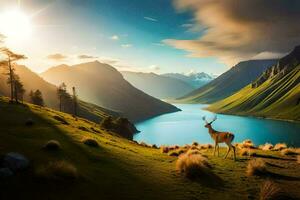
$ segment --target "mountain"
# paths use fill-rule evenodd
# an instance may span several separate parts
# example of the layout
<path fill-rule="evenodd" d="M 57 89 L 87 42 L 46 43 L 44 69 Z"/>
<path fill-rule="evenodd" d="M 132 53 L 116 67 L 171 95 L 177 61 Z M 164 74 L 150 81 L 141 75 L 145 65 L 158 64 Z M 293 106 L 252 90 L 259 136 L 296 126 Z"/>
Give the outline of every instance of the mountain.
<path fill-rule="evenodd" d="M 49 82 L 57 85 L 64 82 L 71 87 L 76 86 L 79 96 L 84 100 L 118 112 L 133 121 L 139 121 L 158 115 L 171 112 L 179 111 L 179 109 L 171 105 L 150 96 L 137 89 L 124 79 L 120 72 L 111 66 L 97 61 L 85 63 L 72 66 L 62 65 L 51 68 L 40 75 Z"/>
<path fill-rule="evenodd" d="M 274 65 L 269 68 L 258 77 L 253 83 L 248 85 L 233 95 L 210 106 L 208 109 L 212 111 L 223 113 L 245 115 L 249 115 L 282 119 L 300 120 L 300 46 L 298 46 L 289 54 L 281 59 Z"/>
<path fill-rule="evenodd" d="M 264 71 L 269 67 L 274 64 L 275 64 L 277 60 L 250 60 L 248 61 L 244 61 L 239 63 L 235 66 L 215 79 L 204 86 L 192 92 L 185 96 L 178 99 L 180 102 L 193 103 L 212 103 L 225 98 L 233 94 L 250 83 L 254 80 Z"/>
<path fill-rule="evenodd" d="M 124 78 L 135 87 L 154 97 L 161 99 L 172 99 L 180 97 L 194 90 L 194 87 L 183 81 L 176 78 L 169 77 L 163 76 L 153 73 L 148 73 L 134 72 L 124 71 L 122 72 L 121 72 Z"/>
<path fill-rule="evenodd" d="M 45 105 L 51 108 L 58 110 L 59 101 L 57 97 L 57 87 L 49 83 L 33 72 L 25 66 L 19 65 L 15 65 L 15 73 L 19 76 L 21 81 L 23 84 L 26 91 L 24 97 L 24 101 L 29 101 L 29 93 L 31 90 L 35 90 L 39 89 L 42 92 Z M 101 107 L 81 100 L 79 98 L 78 103 L 77 114 L 78 116 L 92 121 L 98 123 L 104 118 L 110 116 L 114 118 L 122 117 L 118 112 L 107 109 Z M 10 96 L 10 89 L 8 84 L 6 83 L 7 79 L 6 73 L 4 68 L 1 68 L 0 73 L 0 94 L 3 96 Z M 137 132 L 137 131 L 132 123 L 128 122 L 129 128 L 119 132 L 119 134 L 128 138 L 132 138 L 133 133 Z M 65 108 L 64 112 L 72 113 L 72 106 Z"/>
<path fill-rule="evenodd" d="M 179 73 L 170 73 L 162 74 L 162 76 L 174 78 L 181 80 L 187 83 L 192 86 L 193 86 L 194 89 L 196 89 L 206 84 L 214 79 L 213 77 L 203 72 L 199 72 L 201 73 L 191 73 L 187 75 Z"/>

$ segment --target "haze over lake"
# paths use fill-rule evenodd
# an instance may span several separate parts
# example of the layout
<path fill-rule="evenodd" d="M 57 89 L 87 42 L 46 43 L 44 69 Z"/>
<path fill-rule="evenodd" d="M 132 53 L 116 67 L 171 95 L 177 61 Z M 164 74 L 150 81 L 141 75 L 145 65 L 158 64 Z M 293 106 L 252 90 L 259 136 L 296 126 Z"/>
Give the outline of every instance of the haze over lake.
<path fill-rule="evenodd" d="M 134 139 L 138 141 L 143 141 L 150 144 L 165 145 L 171 145 L 175 144 L 182 145 L 191 143 L 194 141 L 201 143 L 213 143 L 207 130 L 204 126 L 203 116 L 207 116 L 208 121 L 213 118 L 215 114 L 202 109 L 208 105 L 198 104 L 174 104 L 183 111 L 179 112 L 166 114 L 135 124 L 141 132 L 135 135 Z M 217 114 L 218 119 L 213 124 L 213 128 L 219 131 L 224 131 L 231 132 L 235 134 L 234 142 L 241 142 L 246 139 L 250 139 L 257 145 L 269 142 L 273 144 L 280 142 L 284 142 L 292 146 L 300 147 L 300 123 L 294 123 L 283 121 L 238 116 Z"/>

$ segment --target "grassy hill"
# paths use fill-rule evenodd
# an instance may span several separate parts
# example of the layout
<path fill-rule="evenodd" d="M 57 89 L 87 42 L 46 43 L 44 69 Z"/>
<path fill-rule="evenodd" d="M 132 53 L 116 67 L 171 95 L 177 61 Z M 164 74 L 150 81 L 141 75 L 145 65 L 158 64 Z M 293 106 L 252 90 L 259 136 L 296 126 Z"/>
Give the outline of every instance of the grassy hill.
<path fill-rule="evenodd" d="M 248 61 L 244 61 L 239 63 L 235 66 L 212 81 L 187 95 L 178 99 L 179 102 L 190 103 L 212 103 L 225 98 L 233 94 L 247 85 L 257 78 L 261 73 L 276 62 L 276 60 L 250 60 Z"/>
<path fill-rule="evenodd" d="M 169 77 L 152 73 L 131 72 L 127 71 L 122 71 L 124 72 L 121 72 L 124 78 L 135 87 L 154 97 L 161 99 L 171 99 L 180 97 L 194 90 L 194 87 L 183 81 L 176 78 Z"/>
<path fill-rule="evenodd" d="M 14 176 L 0 181 L 0 199 L 4 200 L 13 199 L 28 199 L 32 200 L 39 199 L 70 199 L 74 200 L 85 199 L 164 199 L 176 200 L 189 199 L 257 199 L 262 182 L 269 178 L 273 178 L 281 186 L 297 197 L 300 197 L 299 190 L 300 185 L 299 176 L 300 165 L 291 157 L 281 156 L 279 152 L 264 152 L 265 160 L 269 163 L 267 167 L 272 176 L 261 177 L 259 176 L 247 177 L 245 172 L 249 157 L 238 157 L 238 161 L 234 162 L 230 159 L 225 160 L 220 157 L 212 157 L 212 149 L 202 150 L 203 155 L 207 156 L 212 166 L 212 172 L 223 181 L 218 185 L 210 185 L 207 178 L 200 181 L 192 181 L 184 177 L 175 170 L 176 157 L 161 153 L 159 149 L 144 147 L 100 127 L 96 124 L 83 119 L 74 120 L 71 115 L 55 111 L 51 109 L 28 104 L 22 105 L 9 104 L 7 99 L 0 97 L 0 156 L 9 152 L 19 152 L 30 160 L 29 169 L 17 172 Z M 51 166 L 59 161 L 63 161 L 64 165 L 58 165 L 66 171 L 56 175 L 61 178 L 53 179 L 52 175 Z M 42 147 L 50 140 L 57 140 L 62 147 L 58 150 L 47 150 Z M 99 143 L 98 147 L 87 146 L 82 141 L 90 137 Z M 34 125 L 26 127 L 25 123 L 29 118 L 33 120 Z M 57 120 L 57 116 L 67 122 L 63 123 Z M 225 149 L 221 148 L 221 155 L 225 154 Z M 76 174 L 68 174 L 68 169 Z M 258 154 L 262 152 L 257 150 Z"/>
<path fill-rule="evenodd" d="M 268 69 L 255 81 L 233 95 L 220 101 L 215 103 L 207 108 L 212 111 L 229 114 L 250 115 L 263 117 L 267 117 L 281 119 L 295 120 L 300 121 L 300 47 L 296 47 L 291 53 L 278 61 L 277 64 Z"/>
<path fill-rule="evenodd" d="M 107 108 L 111 110 L 115 110 L 131 120 L 136 121 L 142 120 L 161 114 L 178 111 L 179 109 L 171 105 L 148 95 L 134 87 L 124 79 L 120 72 L 111 66 L 106 64 L 96 61 L 94 62 L 84 63 L 72 66 L 62 65 L 52 68 L 41 74 L 43 78 L 53 84 L 57 85 L 64 82 L 69 86 L 75 86 L 78 92 L 78 95 L 85 101 Z"/>

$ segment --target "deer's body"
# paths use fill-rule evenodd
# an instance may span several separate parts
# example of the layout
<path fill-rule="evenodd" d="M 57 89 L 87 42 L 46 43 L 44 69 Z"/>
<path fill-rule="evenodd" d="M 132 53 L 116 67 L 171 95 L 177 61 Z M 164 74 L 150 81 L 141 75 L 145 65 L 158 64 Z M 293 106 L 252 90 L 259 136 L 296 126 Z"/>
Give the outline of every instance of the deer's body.
<path fill-rule="evenodd" d="M 235 148 L 232 144 L 232 142 L 234 139 L 234 134 L 227 132 L 222 132 L 216 131 L 216 130 L 212 128 L 211 124 L 216 120 L 216 118 L 212 121 L 209 124 L 205 119 L 205 117 L 203 117 L 203 119 L 206 123 L 205 127 L 208 128 L 208 131 L 211 137 L 214 141 L 215 142 L 214 151 L 214 156 L 217 149 L 218 155 L 219 157 L 219 143 L 224 143 L 228 146 L 228 150 L 225 156 L 225 160 L 226 159 L 230 151 L 233 150 L 234 161 L 236 159 L 235 152 Z"/>

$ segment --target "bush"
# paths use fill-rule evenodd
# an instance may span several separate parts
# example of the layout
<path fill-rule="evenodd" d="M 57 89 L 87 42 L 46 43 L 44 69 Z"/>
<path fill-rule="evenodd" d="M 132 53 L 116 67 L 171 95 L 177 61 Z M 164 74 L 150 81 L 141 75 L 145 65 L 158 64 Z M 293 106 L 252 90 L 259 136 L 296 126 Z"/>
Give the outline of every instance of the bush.
<path fill-rule="evenodd" d="M 260 194 L 260 200 L 285 200 L 291 199 L 287 193 L 282 190 L 279 186 L 272 181 L 268 180 L 262 184 Z"/>
<path fill-rule="evenodd" d="M 84 131 L 89 131 L 86 127 L 82 126 L 79 126 L 78 129 Z"/>
<path fill-rule="evenodd" d="M 213 145 L 211 144 L 206 144 L 201 146 L 205 149 L 209 149 L 213 148 Z"/>
<path fill-rule="evenodd" d="M 161 146 L 161 149 L 162 153 L 168 153 L 169 151 L 169 147 L 167 146 Z"/>
<path fill-rule="evenodd" d="M 61 149 L 61 145 L 58 141 L 54 140 L 49 140 L 43 147 L 44 149 L 49 150 L 57 150 Z"/>
<path fill-rule="evenodd" d="M 157 145 L 155 144 L 154 143 L 151 147 L 155 149 L 158 149 Z"/>
<path fill-rule="evenodd" d="M 175 157 L 179 156 L 178 152 L 176 151 L 171 151 L 173 152 L 169 152 L 168 155 L 171 156 L 177 156 Z"/>
<path fill-rule="evenodd" d="M 144 142 L 141 142 L 140 145 L 144 147 L 151 147 L 151 146 Z"/>
<path fill-rule="evenodd" d="M 288 149 L 283 149 L 281 152 L 282 155 L 298 155 L 299 153 L 297 149 L 293 148 L 286 148 Z"/>
<path fill-rule="evenodd" d="M 84 144 L 89 146 L 92 147 L 98 147 L 99 145 L 97 141 L 95 139 L 87 138 L 88 139 L 84 139 L 83 142 Z"/>
<path fill-rule="evenodd" d="M 194 179 L 204 177 L 208 177 L 206 176 L 212 173 L 210 169 L 211 167 L 207 159 L 208 158 L 206 158 L 199 154 L 193 154 L 189 155 L 187 154 L 183 154 L 181 155 L 180 155 L 176 163 L 176 168 L 180 173 L 184 173 L 185 176 L 190 179 Z"/>
<path fill-rule="evenodd" d="M 249 161 L 247 166 L 246 173 L 249 176 L 258 175 L 262 175 L 266 173 L 267 172 L 266 165 L 266 164 L 262 159 L 258 158 L 259 159 L 254 159 Z"/>
<path fill-rule="evenodd" d="M 59 180 L 76 179 L 78 176 L 78 172 L 76 167 L 70 163 L 66 161 L 54 161 L 56 162 L 51 162 L 46 165 L 42 166 L 41 167 L 37 169 L 36 174 L 38 177 L 43 178 L 54 180 Z"/>
<path fill-rule="evenodd" d="M 189 149 L 186 154 L 189 155 L 197 154 L 201 154 L 201 152 L 197 149 Z"/>
<path fill-rule="evenodd" d="M 192 145 L 194 146 L 198 146 L 198 142 L 193 142 Z"/>
<path fill-rule="evenodd" d="M 287 148 L 287 145 L 284 143 L 278 143 L 274 146 L 273 150 L 278 151 L 280 151 Z"/>

